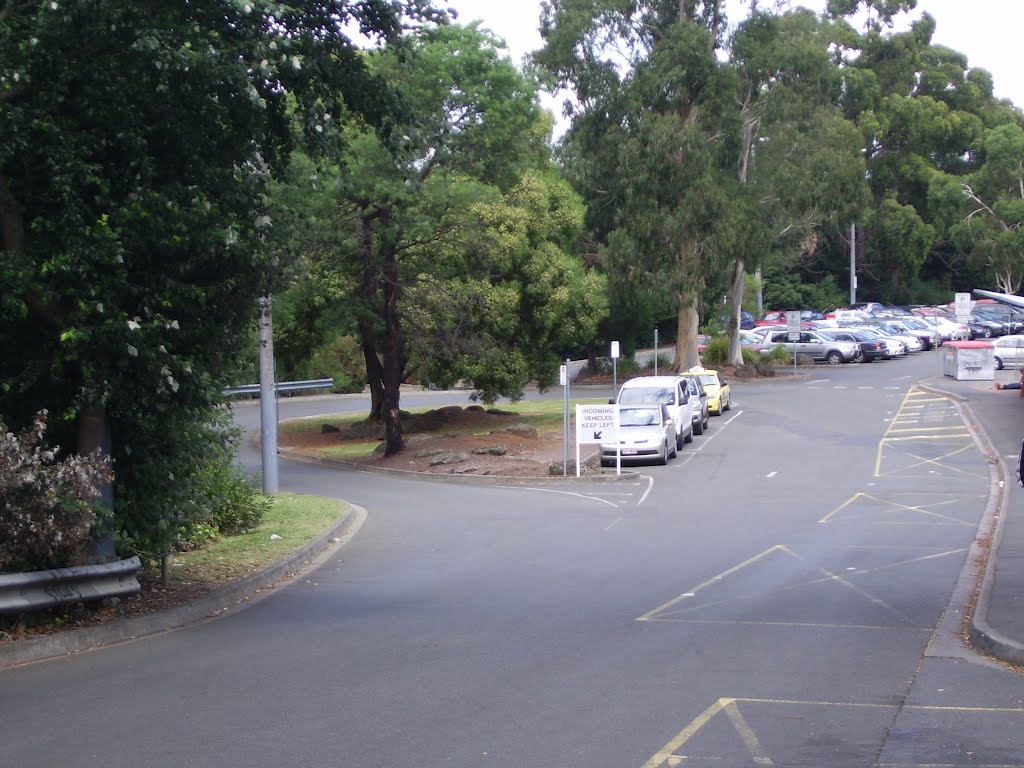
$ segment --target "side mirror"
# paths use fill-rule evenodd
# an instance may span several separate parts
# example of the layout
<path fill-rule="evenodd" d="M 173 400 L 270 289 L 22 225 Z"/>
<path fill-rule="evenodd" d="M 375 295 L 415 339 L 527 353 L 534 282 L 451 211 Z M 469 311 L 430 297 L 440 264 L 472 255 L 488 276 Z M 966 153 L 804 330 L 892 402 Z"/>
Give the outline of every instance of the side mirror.
<path fill-rule="evenodd" d="M 613 405 L 616 404 L 616 399 L 614 398 L 609 398 L 608 403 Z"/>

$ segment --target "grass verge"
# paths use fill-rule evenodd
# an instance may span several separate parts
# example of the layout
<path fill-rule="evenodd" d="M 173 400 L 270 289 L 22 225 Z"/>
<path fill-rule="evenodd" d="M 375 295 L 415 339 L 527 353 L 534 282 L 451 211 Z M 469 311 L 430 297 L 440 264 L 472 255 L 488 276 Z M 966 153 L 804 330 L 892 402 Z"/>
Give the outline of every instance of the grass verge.
<path fill-rule="evenodd" d="M 169 562 L 169 576 L 171 581 L 216 583 L 229 582 L 245 576 L 291 553 L 329 529 L 350 507 L 346 502 L 314 496 L 282 494 L 274 497 L 274 503 L 263 522 L 252 531 L 216 540 L 196 550 L 175 554 Z"/>

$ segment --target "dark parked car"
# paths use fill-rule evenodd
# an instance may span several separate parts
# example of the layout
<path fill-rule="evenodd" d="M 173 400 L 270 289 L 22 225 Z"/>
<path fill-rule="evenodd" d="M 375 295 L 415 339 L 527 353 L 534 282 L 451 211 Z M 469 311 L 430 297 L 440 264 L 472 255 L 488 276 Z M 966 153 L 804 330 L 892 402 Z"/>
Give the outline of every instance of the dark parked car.
<path fill-rule="evenodd" d="M 741 310 L 740 315 L 740 329 L 748 330 L 754 328 L 755 324 L 755 319 L 752 313 L 745 310 Z M 728 315 L 721 315 L 718 319 L 718 325 L 723 330 L 727 330 L 729 326 L 729 321 L 730 319 Z"/>

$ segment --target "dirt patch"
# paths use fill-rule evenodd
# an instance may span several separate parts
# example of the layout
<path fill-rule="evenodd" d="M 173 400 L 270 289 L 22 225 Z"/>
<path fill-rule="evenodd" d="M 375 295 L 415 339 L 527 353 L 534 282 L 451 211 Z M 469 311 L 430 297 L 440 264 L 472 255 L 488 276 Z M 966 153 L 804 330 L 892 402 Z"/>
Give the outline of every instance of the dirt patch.
<path fill-rule="evenodd" d="M 382 468 L 436 474 L 528 477 L 552 474 L 552 465 L 557 464 L 557 474 L 561 474 L 564 451 L 561 427 L 543 426 L 518 414 L 475 406 L 448 406 L 419 414 L 402 414 L 406 448 L 398 454 L 385 458 L 383 454 L 383 427 L 367 421 L 344 427 L 325 423 L 319 431 L 279 434 L 279 446 L 311 455 L 327 455 L 326 450 L 349 444 L 365 444 L 368 438 L 381 441 L 373 456 L 365 458 L 344 459 L 354 463 Z M 574 460 L 574 447 L 570 446 L 570 460 Z"/>

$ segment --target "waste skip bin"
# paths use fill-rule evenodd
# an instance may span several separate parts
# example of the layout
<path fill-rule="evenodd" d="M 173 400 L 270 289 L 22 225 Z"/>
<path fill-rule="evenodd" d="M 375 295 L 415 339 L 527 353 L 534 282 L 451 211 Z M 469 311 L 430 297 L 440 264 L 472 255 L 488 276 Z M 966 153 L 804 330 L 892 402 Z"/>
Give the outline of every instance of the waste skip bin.
<path fill-rule="evenodd" d="M 995 367 L 994 362 L 994 347 L 990 342 L 982 341 L 952 341 L 944 343 L 943 374 L 958 380 L 993 380 Z"/>

